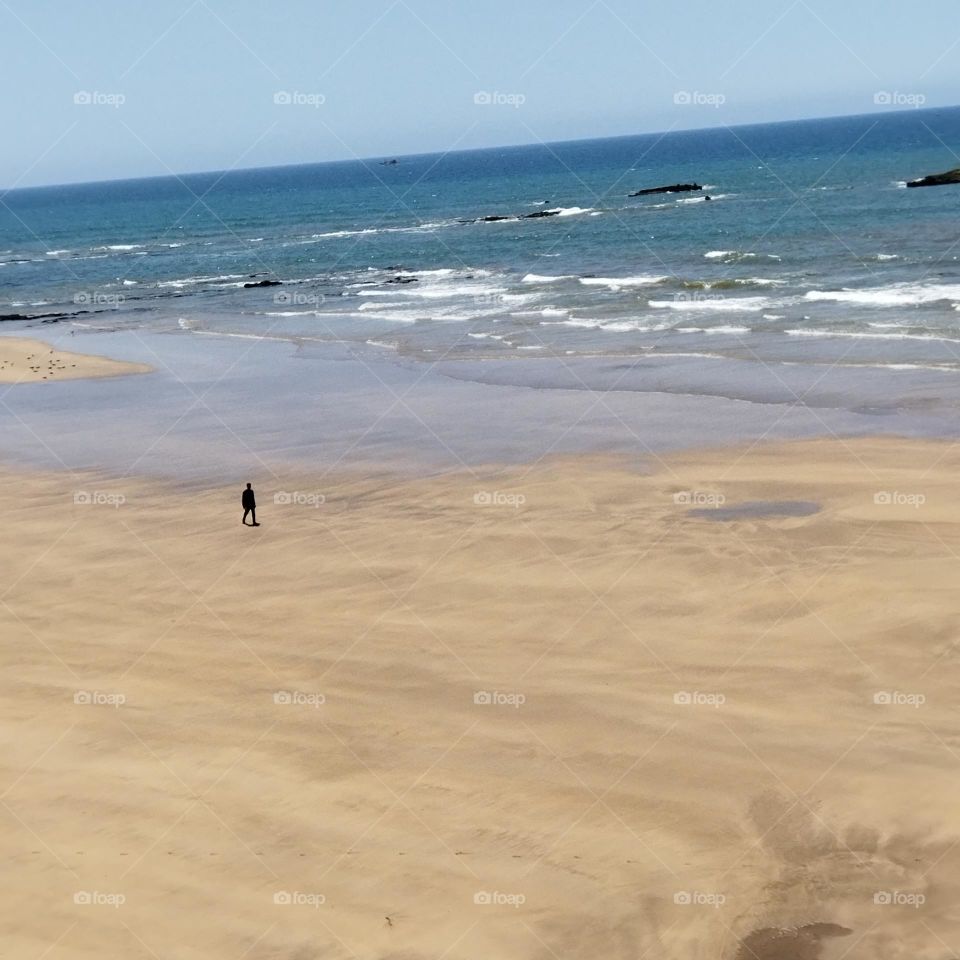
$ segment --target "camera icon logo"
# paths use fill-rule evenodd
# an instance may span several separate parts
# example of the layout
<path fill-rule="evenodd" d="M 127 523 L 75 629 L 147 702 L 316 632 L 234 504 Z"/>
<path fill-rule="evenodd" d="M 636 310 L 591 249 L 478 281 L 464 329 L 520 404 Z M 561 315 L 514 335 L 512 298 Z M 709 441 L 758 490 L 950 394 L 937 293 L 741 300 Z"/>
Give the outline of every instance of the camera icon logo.
<path fill-rule="evenodd" d="M 675 105 L 690 105 L 692 102 L 692 95 L 687 91 L 679 91 L 674 94 L 673 100 Z"/>
<path fill-rule="evenodd" d="M 490 105 L 492 102 L 492 97 L 490 93 L 486 91 L 479 91 L 474 94 L 473 100 L 475 105 Z"/>
<path fill-rule="evenodd" d="M 88 505 L 92 502 L 90 493 L 83 491 L 76 491 L 73 496 L 73 501 L 75 505 Z"/>
<path fill-rule="evenodd" d="M 273 302 L 277 305 L 289 305 L 292 301 L 292 297 L 290 293 L 285 291 L 276 293 L 273 298 Z"/>
<path fill-rule="evenodd" d="M 89 691 L 76 691 L 73 699 L 75 704 L 80 705 L 89 705 L 92 701 L 92 697 Z"/>
<path fill-rule="evenodd" d="M 490 905 L 492 902 L 492 897 L 490 893 L 485 891 L 480 891 L 474 894 L 473 901 L 475 905 Z"/>
<path fill-rule="evenodd" d="M 690 905 L 692 901 L 690 893 L 685 891 L 679 891 L 674 894 L 673 901 L 675 905 Z"/>
<path fill-rule="evenodd" d="M 293 501 L 293 494 L 284 491 L 280 491 L 274 495 L 274 501 L 275 505 L 290 505 Z"/>
<path fill-rule="evenodd" d="M 874 494 L 874 501 L 875 505 L 890 505 L 892 502 L 892 493 L 885 491 L 881 491 Z"/>
<path fill-rule="evenodd" d="M 278 891 L 273 894 L 273 903 L 276 905 L 290 905 L 292 902 L 292 897 L 290 893 L 286 891 Z"/>
<path fill-rule="evenodd" d="M 690 705 L 692 702 L 692 696 L 689 692 L 681 691 L 674 694 L 673 702 L 678 705 Z"/>
<path fill-rule="evenodd" d="M 880 91 L 874 94 L 874 101 L 875 105 L 883 106 L 887 106 L 891 105 L 893 101 L 893 97 L 891 93 L 884 91 Z"/>
<path fill-rule="evenodd" d="M 884 691 L 879 691 L 874 694 L 873 699 L 874 704 L 879 705 L 888 705 L 892 704 L 892 696 L 890 692 Z"/>
<path fill-rule="evenodd" d="M 92 94 L 88 91 L 76 91 L 73 96 L 73 101 L 75 105 L 90 105 L 92 102 Z"/>
<path fill-rule="evenodd" d="M 474 494 L 474 504 L 480 506 L 488 506 L 492 504 L 493 498 L 491 493 L 484 491 L 480 491 Z"/>
<path fill-rule="evenodd" d="M 292 102 L 292 95 L 287 91 L 278 91 L 274 93 L 273 100 L 274 104 L 279 105 L 290 105 Z"/>
<path fill-rule="evenodd" d="M 892 904 L 893 898 L 891 893 L 886 891 L 879 891 L 874 894 L 873 901 L 875 905 L 888 905 Z"/>
<path fill-rule="evenodd" d="M 490 692 L 486 691 L 476 691 L 474 694 L 473 701 L 475 705 L 490 705 L 492 702 L 492 696 Z"/>
<path fill-rule="evenodd" d="M 92 901 L 91 893 L 87 891 L 76 891 L 73 896 L 73 902 L 78 905 L 90 905 Z"/>
<path fill-rule="evenodd" d="M 291 693 L 287 691 L 278 691 L 273 694 L 273 699 L 275 704 L 284 705 L 290 705 L 293 701 L 293 697 Z"/>

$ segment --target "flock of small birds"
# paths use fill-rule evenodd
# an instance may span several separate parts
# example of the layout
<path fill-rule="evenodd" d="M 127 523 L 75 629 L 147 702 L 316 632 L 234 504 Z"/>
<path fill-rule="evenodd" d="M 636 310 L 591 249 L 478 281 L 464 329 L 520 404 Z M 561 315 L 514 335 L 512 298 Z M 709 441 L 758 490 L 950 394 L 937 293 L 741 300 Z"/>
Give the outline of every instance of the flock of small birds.
<path fill-rule="evenodd" d="M 39 375 L 45 380 L 54 376 L 56 371 L 61 371 L 76 367 L 76 363 L 67 364 L 54 356 L 55 350 L 49 350 L 49 355 L 46 359 L 46 373 L 41 373 L 45 361 L 37 354 L 26 355 L 27 365 L 32 372 Z M 0 371 L 15 367 L 16 363 L 12 360 L 0 360 Z"/>

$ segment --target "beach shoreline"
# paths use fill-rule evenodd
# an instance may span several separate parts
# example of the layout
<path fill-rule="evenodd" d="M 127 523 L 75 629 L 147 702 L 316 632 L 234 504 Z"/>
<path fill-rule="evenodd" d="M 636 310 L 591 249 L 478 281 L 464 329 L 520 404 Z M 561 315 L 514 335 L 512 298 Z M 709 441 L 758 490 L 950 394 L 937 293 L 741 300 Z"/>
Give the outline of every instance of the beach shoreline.
<path fill-rule="evenodd" d="M 471 956 L 508 950 L 514 956 L 732 956 L 770 938 L 788 959 L 821 937 L 822 957 L 934 956 L 959 933 L 953 913 L 960 826 L 955 810 L 955 561 L 960 549 L 960 516 L 954 491 L 960 452 L 952 443 L 883 438 L 803 441 L 676 453 L 644 461 L 588 455 L 415 477 L 282 469 L 253 476 L 261 528 L 240 526 L 239 483 L 205 489 L 135 477 L 0 468 L 0 508 L 19 556 L 4 558 L 5 781 L 3 854 L 19 871 L 4 937 L 16 953 L 40 952 L 71 923 L 71 957 L 84 958 L 139 949 L 224 959 L 246 950 L 253 960 L 323 948 L 333 956 Z"/>

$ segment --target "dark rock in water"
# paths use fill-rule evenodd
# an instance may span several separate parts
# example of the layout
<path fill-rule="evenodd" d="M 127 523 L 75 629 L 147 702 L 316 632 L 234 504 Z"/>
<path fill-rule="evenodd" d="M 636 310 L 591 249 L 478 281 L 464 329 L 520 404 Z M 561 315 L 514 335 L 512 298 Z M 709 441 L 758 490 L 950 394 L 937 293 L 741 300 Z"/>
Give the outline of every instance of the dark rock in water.
<path fill-rule="evenodd" d="M 927 176 L 920 179 L 908 182 L 906 187 L 911 188 L 957 184 L 960 184 L 960 168 L 958 168 L 944 173 Z"/>
<path fill-rule="evenodd" d="M 381 161 L 381 165 L 387 166 L 398 165 L 399 161 L 396 159 L 390 159 L 388 160 Z"/>
<path fill-rule="evenodd" d="M 474 222 L 495 222 L 508 220 L 513 218 L 508 216 L 500 215 L 493 215 L 480 218 L 479 217 L 479 221 L 471 221 Z"/>
<path fill-rule="evenodd" d="M 628 195 L 630 197 L 635 197 L 659 194 L 676 193 L 699 191 L 703 189 L 702 185 L 694 183 L 690 184 L 677 184 L 653 188 L 644 189 Z"/>
<path fill-rule="evenodd" d="M 244 283 L 243 286 L 245 289 L 254 288 L 271 287 L 279 285 L 282 285 L 282 282 L 277 280 L 267 279 L 249 283 Z"/>
<path fill-rule="evenodd" d="M 6 314 L 0 314 L 0 322 L 15 321 L 30 321 L 39 320 L 43 323 L 54 323 L 84 314 L 102 312 L 104 311 L 94 311 L 83 310 L 70 313 L 46 313 L 29 315 L 16 313 Z"/>
<path fill-rule="evenodd" d="M 389 284 L 406 284 L 419 282 L 418 277 L 397 276 L 385 282 Z"/>
<path fill-rule="evenodd" d="M 557 216 L 560 211 L 556 210 L 543 210 L 523 215 L 520 219 L 530 219 Z"/>

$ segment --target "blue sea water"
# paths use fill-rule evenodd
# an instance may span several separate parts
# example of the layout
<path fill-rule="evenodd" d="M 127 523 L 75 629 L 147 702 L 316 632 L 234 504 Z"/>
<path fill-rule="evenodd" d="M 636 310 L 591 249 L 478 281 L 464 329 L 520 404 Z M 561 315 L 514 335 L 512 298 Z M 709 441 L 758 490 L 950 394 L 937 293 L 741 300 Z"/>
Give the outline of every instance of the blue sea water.
<path fill-rule="evenodd" d="M 776 380 L 791 380 L 788 395 L 815 381 L 819 367 L 960 372 L 960 187 L 905 190 L 905 180 L 960 166 L 960 108 L 955 108 L 398 158 L 398 162 L 360 161 L 7 191 L 0 203 L 0 314 L 87 330 L 131 328 L 345 343 L 395 351 L 403 360 L 449 361 L 453 375 L 483 379 L 492 368 L 472 361 L 635 357 L 670 360 L 670 389 L 741 396 L 776 393 Z M 640 188 L 691 181 L 704 185 L 703 192 L 630 198 Z M 530 364 L 509 369 L 512 382 L 548 368 Z M 281 281 L 279 287 L 245 288 L 261 279 Z M 535 211 L 558 211 L 554 216 L 522 219 Z M 874 402 L 872 386 L 860 400 Z"/>

